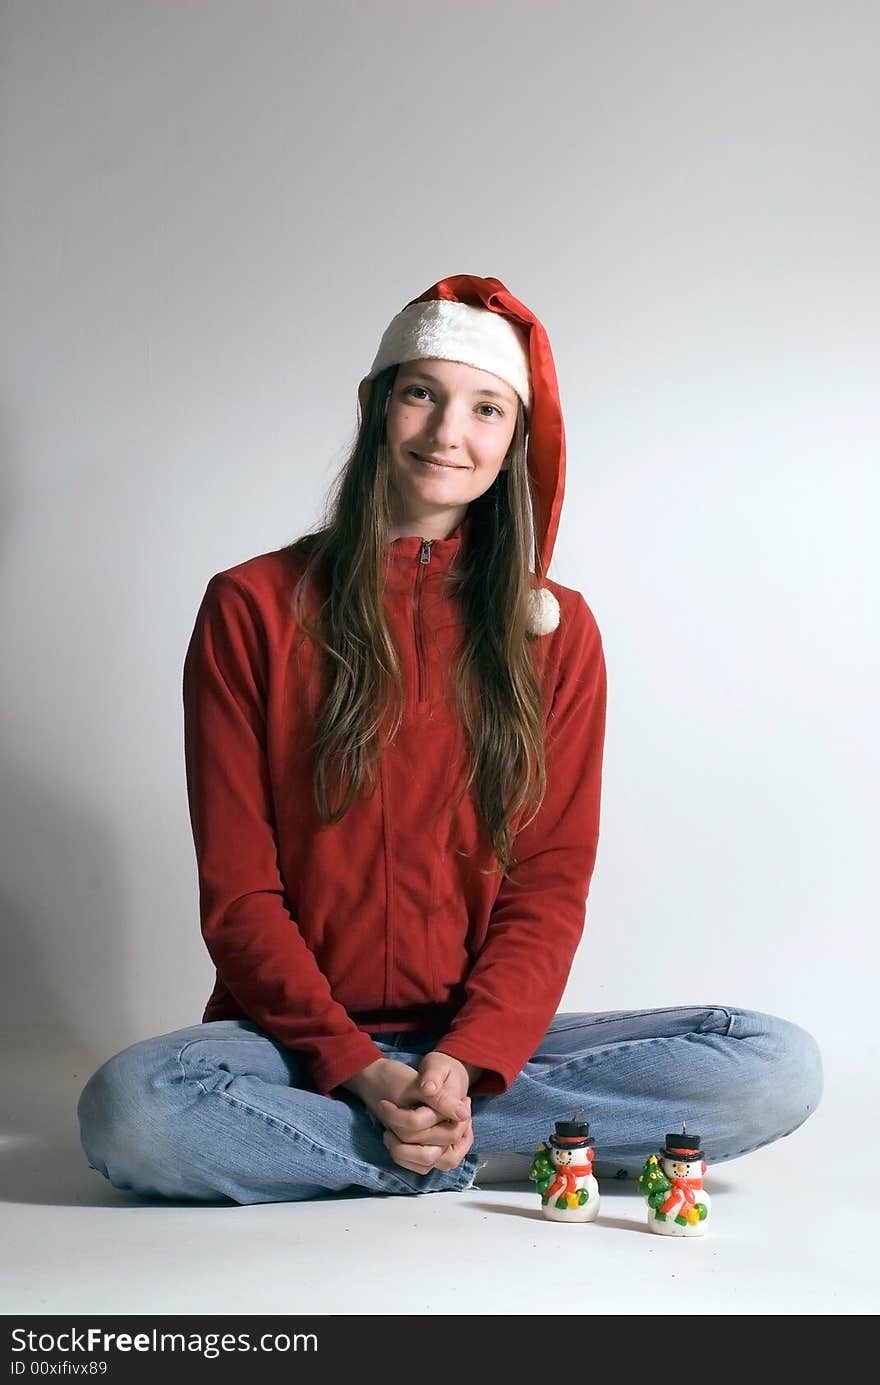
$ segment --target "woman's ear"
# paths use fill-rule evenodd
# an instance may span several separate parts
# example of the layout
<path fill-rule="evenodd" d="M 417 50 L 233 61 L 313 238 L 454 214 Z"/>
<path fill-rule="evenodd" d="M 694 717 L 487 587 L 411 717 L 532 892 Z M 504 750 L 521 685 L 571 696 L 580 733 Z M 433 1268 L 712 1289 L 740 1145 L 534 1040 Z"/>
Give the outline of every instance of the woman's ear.
<path fill-rule="evenodd" d="M 372 381 L 366 377 L 361 380 L 358 389 L 358 399 L 361 410 L 365 409 L 367 402 L 369 398 L 372 386 Z"/>

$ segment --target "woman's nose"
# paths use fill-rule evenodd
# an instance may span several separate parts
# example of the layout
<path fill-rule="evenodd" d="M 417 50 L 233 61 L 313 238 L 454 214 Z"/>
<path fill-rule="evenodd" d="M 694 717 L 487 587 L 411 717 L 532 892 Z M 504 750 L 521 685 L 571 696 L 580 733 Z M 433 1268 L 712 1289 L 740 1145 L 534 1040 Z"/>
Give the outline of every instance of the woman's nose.
<path fill-rule="evenodd" d="M 438 451 L 444 447 L 460 444 L 465 424 L 466 415 L 464 407 L 459 405 L 454 401 L 438 402 L 432 413 L 427 432 L 435 441 Z"/>

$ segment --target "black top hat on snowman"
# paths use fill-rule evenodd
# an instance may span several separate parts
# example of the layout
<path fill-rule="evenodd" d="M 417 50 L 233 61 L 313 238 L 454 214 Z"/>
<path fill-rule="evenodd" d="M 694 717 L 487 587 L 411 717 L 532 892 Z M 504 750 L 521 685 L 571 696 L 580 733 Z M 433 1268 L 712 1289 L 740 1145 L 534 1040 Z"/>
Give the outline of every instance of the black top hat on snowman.
<path fill-rule="evenodd" d="M 670 1133 L 665 1136 L 665 1145 L 661 1152 L 661 1157 L 688 1163 L 704 1160 L 704 1154 L 700 1146 L 700 1136 L 692 1135 L 684 1132 Z"/>
<path fill-rule="evenodd" d="M 589 1122 L 571 1121 L 556 1121 L 554 1133 L 549 1136 L 549 1144 L 553 1147 L 559 1149 L 577 1149 L 587 1147 L 589 1143 Z"/>

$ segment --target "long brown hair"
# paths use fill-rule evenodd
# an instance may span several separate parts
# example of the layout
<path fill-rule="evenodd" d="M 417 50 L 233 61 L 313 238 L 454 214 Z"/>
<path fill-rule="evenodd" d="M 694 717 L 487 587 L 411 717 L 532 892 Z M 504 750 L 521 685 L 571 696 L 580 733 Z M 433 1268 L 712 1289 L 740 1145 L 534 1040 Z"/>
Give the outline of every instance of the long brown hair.
<path fill-rule="evenodd" d="M 327 498 L 323 526 L 287 546 L 307 559 L 293 592 L 296 623 L 324 652 L 325 692 L 312 748 L 315 755 L 314 794 L 319 815 L 330 824 L 340 821 L 367 780 L 372 784 L 381 750 L 379 735 L 392 695 L 396 704 L 389 739 L 394 737 L 403 717 L 405 695 L 399 659 L 384 615 L 382 595 L 388 537 L 392 526 L 385 412 L 399 367 L 394 364 L 375 377 L 351 451 Z M 540 571 L 533 535 L 532 497 L 526 463 L 526 416 L 521 400 L 507 461 L 490 488 L 468 506 L 468 539 L 447 576 L 461 608 L 466 645 L 455 673 L 456 697 L 468 748 L 469 766 L 462 797 L 475 783 L 475 801 L 480 819 L 503 873 L 513 864 L 511 823 L 521 811 L 536 815 L 546 789 L 542 700 L 527 633 L 530 555 Z M 306 614 L 306 597 L 313 583 L 323 597 L 317 625 Z"/>

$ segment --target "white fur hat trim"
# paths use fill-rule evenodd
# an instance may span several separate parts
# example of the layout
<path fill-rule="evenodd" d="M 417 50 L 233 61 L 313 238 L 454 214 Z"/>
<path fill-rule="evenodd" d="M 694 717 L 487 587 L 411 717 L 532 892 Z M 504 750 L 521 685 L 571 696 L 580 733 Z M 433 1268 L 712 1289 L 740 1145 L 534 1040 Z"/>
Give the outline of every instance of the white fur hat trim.
<path fill-rule="evenodd" d="M 556 597 L 546 586 L 531 589 L 529 594 L 528 631 L 529 636 L 539 636 L 549 634 L 557 628 L 560 622 L 560 608 Z"/>
<path fill-rule="evenodd" d="M 410 304 L 394 317 L 385 331 L 367 378 L 372 378 L 389 365 L 422 358 L 443 359 L 465 363 L 496 375 L 511 385 L 521 397 L 527 409 L 531 406 L 530 364 L 522 337 L 509 319 L 497 312 L 450 300 L 426 300 Z"/>

